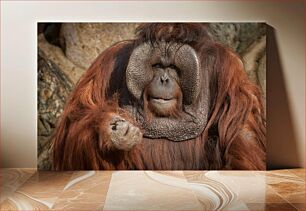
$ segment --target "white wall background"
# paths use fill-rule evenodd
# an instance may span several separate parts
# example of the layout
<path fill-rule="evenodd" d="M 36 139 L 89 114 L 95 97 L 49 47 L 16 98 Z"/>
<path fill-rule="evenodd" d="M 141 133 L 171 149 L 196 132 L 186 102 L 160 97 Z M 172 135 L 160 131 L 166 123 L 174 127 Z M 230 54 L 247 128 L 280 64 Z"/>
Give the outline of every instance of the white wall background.
<path fill-rule="evenodd" d="M 303 1 L 241 1 L 237 1 L 192 1 L 146 2 L 136 1 L 132 2 L 80 1 L 28 1 L 24 2 L 14 1 L 1 1 L 1 162 L 2 167 L 36 167 L 36 139 L 37 133 L 36 124 L 37 94 L 36 90 L 37 82 L 36 68 L 37 54 L 36 38 L 37 34 L 36 30 L 37 22 L 41 21 L 74 22 L 110 22 L 177 21 L 226 22 L 241 22 L 264 21 L 275 29 L 275 34 L 285 82 L 285 91 L 288 97 L 289 109 L 293 126 L 294 140 L 283 140 L 275 134 L 276 139 L 271 142 L 276 143 L 269 151 L 273 156 L 269 159 L 274 165 L 304 166 L 305 146 L 305 31 L 304 13 L 305 9 Z M 298 160 L 292 158 L 292 154 L 288 154 L 287 149 L 293 146 L 297 148 L 290 153 L 297 153 Z M 266 84 L 269 91 L 269 83 L 273 83 L 273 78 Z M 274 108 L 270 108 L 268 112 L 273 112 Z"/>

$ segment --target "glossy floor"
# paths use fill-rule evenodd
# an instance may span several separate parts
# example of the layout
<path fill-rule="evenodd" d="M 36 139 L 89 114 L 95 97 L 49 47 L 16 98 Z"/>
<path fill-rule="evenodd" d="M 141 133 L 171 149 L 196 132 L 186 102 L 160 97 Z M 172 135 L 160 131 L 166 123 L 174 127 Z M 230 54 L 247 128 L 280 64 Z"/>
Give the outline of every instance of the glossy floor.
<path fill-rule="evenodd" d="M 305 210 L 305 169 L 299 169 L 268 171 L 113 171 L 86 171 L 64 172 L 39 172 L 34 169 L 1 169 L 1 210 L 46 210 L 50 209 L 57 210 L 278 210 Z"/>

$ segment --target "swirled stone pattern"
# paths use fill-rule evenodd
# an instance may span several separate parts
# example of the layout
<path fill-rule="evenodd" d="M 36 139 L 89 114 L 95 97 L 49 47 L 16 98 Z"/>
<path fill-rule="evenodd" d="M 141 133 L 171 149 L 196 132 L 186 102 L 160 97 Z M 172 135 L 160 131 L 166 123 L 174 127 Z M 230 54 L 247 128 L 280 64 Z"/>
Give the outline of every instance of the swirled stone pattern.
<path fill-rule="evenodd" d="M 305 169 L 300 169 L 265 171 L 84 171 L 64 172 L 36 171 L 36 169 L 1 169 L 0 173 L 1 185 L 1 210 L 305 210 Z"/>

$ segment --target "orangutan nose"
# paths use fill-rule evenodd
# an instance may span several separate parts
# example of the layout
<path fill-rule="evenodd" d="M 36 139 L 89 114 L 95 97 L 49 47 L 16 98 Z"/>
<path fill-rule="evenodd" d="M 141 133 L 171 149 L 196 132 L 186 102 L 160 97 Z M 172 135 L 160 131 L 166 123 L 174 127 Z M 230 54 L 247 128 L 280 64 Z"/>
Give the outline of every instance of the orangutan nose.
<path fill-rule="evenodd" d="M 169 77 L 166 73 L 160 77 L 160 80 L 162 84 L 164 84 L 168 83 L 169 79 Z"/>

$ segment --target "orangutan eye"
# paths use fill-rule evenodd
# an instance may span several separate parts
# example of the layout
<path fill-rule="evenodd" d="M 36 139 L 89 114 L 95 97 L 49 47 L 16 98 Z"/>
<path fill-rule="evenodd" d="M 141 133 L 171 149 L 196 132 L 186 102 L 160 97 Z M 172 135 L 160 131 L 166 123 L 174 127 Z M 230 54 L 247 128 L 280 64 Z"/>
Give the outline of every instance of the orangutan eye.
<path fill-rule="evenodd" d="M 176 69 L 178 68 L 174 65 L 172 63 L 169 67 L 169 68 L 177 70 Z"/>
<path fill-rule="evenodd" d="M 157 64 L 153 64 L 152 67 L 155 68 L 163 68 L 163 65 L 160 63 L 155 63 Z"/>
<path fill-rule="evenodd" d="M 168 68 L 175 70 L 177 75 L 180 77 L 181 75 L 181 71 L 176 65 L 172 64 L 168 66 L 170 67 Z"/>

